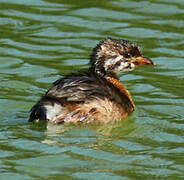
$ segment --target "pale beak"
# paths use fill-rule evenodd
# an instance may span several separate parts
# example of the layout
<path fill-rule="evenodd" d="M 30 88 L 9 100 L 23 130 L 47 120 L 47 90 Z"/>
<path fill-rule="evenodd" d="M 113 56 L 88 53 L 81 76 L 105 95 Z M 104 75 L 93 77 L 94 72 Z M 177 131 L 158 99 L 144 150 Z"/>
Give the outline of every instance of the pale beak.
<path fill-rule="evenodd" d="M 156 63 L 155 63 L 151 60 L 148 58 L 141 56 L 134 58 L 129 61 L 134 64 L 136 66 L 153 65 L 156 65 Z"/>

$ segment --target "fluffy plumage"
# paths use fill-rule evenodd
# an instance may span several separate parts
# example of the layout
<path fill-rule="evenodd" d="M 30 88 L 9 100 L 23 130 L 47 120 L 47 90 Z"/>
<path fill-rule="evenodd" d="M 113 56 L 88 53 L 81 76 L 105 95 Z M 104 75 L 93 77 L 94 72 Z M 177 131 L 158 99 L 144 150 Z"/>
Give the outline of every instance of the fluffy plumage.
<path fill-rule="evenodd" d="M 118 75 L 121 71 L 131 70 L 135 67 L 141 65 L 153 65 L 154 63 L 150 60 L 142 56 L 141 53 L 136 45 L 124 40 L 119 40 L 108 38 L 106 40 L 102 41 L 93 49 L 90 60 L 90 67 L 88 72 L 72 74 L 59 79 L 53 83 L 53 85 L 39 101 L 32 107 L 29 121 L 49 121 L 56 124 L 67 122 L 84 122 L 88 123 L 93 121 L 102 122 L 118 121 L 124 119 L 134 111 L 134 104 L 130 94 L 119 80 Z"/>

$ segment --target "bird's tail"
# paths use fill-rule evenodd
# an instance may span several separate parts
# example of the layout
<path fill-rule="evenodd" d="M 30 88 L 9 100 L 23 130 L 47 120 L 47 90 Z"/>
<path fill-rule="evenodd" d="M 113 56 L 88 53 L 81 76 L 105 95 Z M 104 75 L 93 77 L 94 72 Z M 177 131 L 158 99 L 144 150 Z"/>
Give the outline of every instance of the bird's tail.
<path fill-rule="evenodd" d="M 28 121 L 30 122 L 39 121 L 45 121 L 47 120 L 46 115 L 46 109 L 43 105 L 43 102 L 42 101 L 38 101 L 38 103 L 34 105 L 30 111 L 31 111 L 31 113 Z"/>

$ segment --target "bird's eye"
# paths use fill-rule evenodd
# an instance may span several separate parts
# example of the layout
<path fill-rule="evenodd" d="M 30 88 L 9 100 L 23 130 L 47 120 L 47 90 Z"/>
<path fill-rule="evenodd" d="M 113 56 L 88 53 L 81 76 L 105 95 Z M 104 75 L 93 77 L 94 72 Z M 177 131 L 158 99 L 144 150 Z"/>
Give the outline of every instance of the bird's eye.
<path fill-rule="evenodd" d="M 136 61 L 134 61 L 133 63 L 134 65 L 138 65 L 140 64 Z"/>
<path fill-rule="evenodd" d="M 122 55 L 126 58 L 130 58 L 131 56 L 131 54 L 130 53 L 126 53 Z"/>

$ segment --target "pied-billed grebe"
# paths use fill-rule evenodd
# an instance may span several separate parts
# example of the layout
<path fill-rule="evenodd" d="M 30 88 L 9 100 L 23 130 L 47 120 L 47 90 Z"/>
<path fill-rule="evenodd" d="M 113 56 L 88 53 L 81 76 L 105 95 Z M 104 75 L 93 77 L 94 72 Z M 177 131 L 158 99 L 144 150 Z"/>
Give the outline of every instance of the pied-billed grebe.
<path fill-rule="evenodd" d="M 90 60 L 90 66 L 87 72 L 71 74 L 59 79 L 53 83 L 53 85 L 39 101 L 32 107 L 29 121 L 49 121 L 56 124 L 67 122 L 107 122 L 123 120 L 134 111 L 134 104 L 130 94 L 119 80 L 117 75 L 121 72 L 134 69 L 134 67 L 144 65 L 154 65 L 153 61 L 147 58 L 143 57 L 140 51 L 136 45 L 128 41 L 108 38 L 102 41 L 93 49 Z"/>

